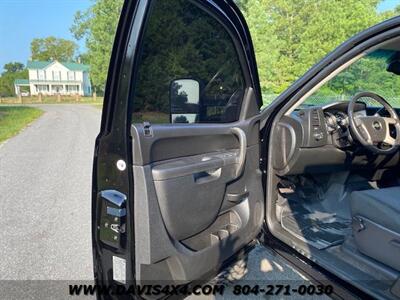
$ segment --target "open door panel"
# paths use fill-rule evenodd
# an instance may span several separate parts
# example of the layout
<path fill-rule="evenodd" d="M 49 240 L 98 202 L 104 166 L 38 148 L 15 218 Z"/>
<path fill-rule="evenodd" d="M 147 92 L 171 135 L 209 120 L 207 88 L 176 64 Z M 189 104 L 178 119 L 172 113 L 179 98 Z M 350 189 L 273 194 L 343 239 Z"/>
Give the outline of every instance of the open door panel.
<path fill-rule="evenodd" d="M 146 137 L 143 125 L 133 125 L 132 130 L 132 137 L 135 142 L 133 150 L 135 154 L 133 163 L 135 211 L 136 280 L 165 280 L 187 282 L 201 278 L 211 271 L 218 268 L 225 260 L 234 254 L 253 239 L 259 231 L 262 223 L 263 198 L 261 184 L 261 175 L 258 170 L 259 158 L 258 123 L 244 122 L 233 129 L 230 125 L 170 126 L 152 126 L 153 137 Z"/>
<path fill-rule="evenodd" d="M 105 96 L 101 131 L 96 142 L 93 183 L 93 246 L 96 284 L 141 285 L 148 283 L 181 284 L 204 280 L 217 273 L 222 265 L 254 239 L 260 231 L 264 215 L 264 197 L 259 166 L 260 158 L 260 116 L 261 96 L 254 54 L 248 30 L 240 12 L 232 1 L 141 0 L 125 2 L 113 50 Z"/>

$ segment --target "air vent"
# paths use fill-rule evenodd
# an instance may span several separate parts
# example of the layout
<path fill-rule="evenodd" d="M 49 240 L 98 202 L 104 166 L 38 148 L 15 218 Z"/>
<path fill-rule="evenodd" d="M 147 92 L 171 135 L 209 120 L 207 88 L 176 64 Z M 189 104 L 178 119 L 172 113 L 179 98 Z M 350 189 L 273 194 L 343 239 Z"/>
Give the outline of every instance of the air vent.
<path fill-rule="evenodd" d="M 314 128 L 315 129 L 316 129 L 315 127 L 320 127 L 320 120 L 319 115 L 317 110 L 313 110 L 311 115 L 312 119 L 311 121 L 312 125 Z"/>

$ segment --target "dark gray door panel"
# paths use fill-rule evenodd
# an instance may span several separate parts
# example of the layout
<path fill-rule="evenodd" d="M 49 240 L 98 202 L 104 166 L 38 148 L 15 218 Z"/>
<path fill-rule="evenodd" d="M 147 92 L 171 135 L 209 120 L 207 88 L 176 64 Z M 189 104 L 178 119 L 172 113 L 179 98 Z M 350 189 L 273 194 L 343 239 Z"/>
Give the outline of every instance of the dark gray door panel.
<path fill-rule="evenodd" d="M 260 230 L 263 218 L 263 193 L 261 185 L 261 173 L 259 169 L 259 148 L 258 144 L 248 147 L 244 169 L 240 177 L 236 178 L 235 171 L 238 164 L 230 158 L 219 158 L 226 156 L 237 156 L 239 147 L 231 150 L 207 151 L 203 154 L 178 158 L 140 166 L 133 166 L 135 199 L 135 235 L 136 261 L 135 266 L 138 283 L 153 281 L 173 280 L 182 283 L 202 278 L 211 270 L 217 268 L 225 260 L 231 256 L 254 238 Z M 198 184 L 197 191 L 195 174 L 207 167 L 221 169 L 221 173 L 217 179 Z M 209 164 L 201 165 L 201 159 L 214 157 L 215 161 Z M 210 134 L 211 140 L 218 139 L 218 129 L 215 136 Z M 158 132 L 154 131 L 154 137 Z M 193 172 L 189 171 L 193 166 Z"/>
<path fill-rule="evenodd" d="M 226 185 L 236 177 L 237 163 L 236 164 L 237 151 L 218 152 L 174 159 L 152 167 L 152 171 L 156 192 L 163 218 L 170 235 L 175 239 L 180 240 L 187 238 L 207 228 L 216 218 L 221 207 L 225 192 Z"/>
<path fill-rule="evenodd" d="M 239 127 L 246 133 L 247 146 L 251 146 L 259 143 L 259 123 L 255 117 L 249 120 L 226 124 L 192 124 L 188 125 L 178 124 L 157 124 L 151 125 L 152 136 L 145 136 L 143 124 L 136 124 L 131 127 L 131 132 L 133 143 L 133 165 L 143 165 L 174 158 L 227 150 L 232 149 L 239 149 L 239 140 L 232 132 L 232 128 Z"/>

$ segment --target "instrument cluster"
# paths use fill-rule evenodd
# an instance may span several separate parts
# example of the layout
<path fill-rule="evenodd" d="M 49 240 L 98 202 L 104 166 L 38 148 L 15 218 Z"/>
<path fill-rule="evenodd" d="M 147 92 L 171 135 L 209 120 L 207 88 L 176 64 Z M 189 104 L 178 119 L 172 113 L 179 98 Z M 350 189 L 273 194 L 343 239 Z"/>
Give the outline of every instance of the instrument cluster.
<path fill-rule="evenodd" d="M 330 112 L 326 111 L 324 114 L 328 132 L 331 133 L 335 132 L 342 129 L 347 129 L 349 125 L 349 118 L 347 114 L 341 111 L 334 111 Z"/>

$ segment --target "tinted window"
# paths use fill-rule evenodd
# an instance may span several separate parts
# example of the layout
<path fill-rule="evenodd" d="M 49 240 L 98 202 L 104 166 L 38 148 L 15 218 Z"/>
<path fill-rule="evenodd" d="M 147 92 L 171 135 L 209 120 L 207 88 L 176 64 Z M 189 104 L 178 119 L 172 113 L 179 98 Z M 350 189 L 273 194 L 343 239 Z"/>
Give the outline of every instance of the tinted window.
<path fill-rule="evenodd" d="M 196 5 L 186 0 L 160 0 L 155 2 L 146 25 L 139 61 L 139 66 L 134 88 L 133 111 L 133 123 L 148 121 L 152 123 L 213 123 L 232 122 L 237 120 L 240 112 L 240 108 L 244 92 L 244 81 L 237 53 L 231 37 L 222 25 L 212 16 Z"/>

